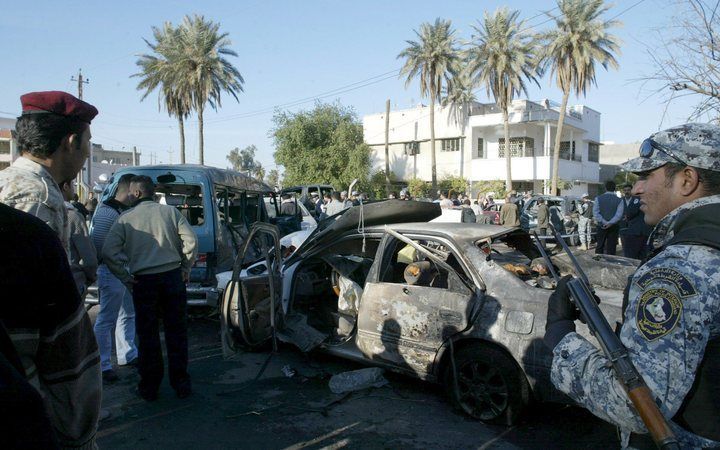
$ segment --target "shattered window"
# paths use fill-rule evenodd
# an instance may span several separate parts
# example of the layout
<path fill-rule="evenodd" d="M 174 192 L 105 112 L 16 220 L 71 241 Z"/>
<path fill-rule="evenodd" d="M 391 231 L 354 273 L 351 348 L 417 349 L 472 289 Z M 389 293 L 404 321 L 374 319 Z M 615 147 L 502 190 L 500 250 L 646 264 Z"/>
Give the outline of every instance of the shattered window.
<path fill-rule="evenodd" d="M 421 252 L 411 245 L 397 239 L 388 246 L 389 256 L 383 257 L 385 266 L 381 272 L 381 282 L 440 288 L 448 288 L 448 280 L 449 274 L 448 267 L 458 275 L 461 279 L 468 280 L 467 276 L 452 251 L 442 242 L 433 240 L 413 239 L 426 252 Z M 431 254 L 447 264 L 447 266 L 437 263 L 427 253 Z"/>

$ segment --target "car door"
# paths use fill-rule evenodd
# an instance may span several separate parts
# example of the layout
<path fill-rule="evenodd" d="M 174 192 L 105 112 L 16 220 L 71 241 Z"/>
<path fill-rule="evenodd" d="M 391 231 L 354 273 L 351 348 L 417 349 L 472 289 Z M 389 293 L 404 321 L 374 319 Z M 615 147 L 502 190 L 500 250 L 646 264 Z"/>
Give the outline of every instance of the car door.
<path fill-rule="evenodd" d="M 257 221 L 251 228 L 235 260 L 232 277 L 223 291 L 220 315 L 223 352 L 226 356 L 241 348 L 255 348 L 272 339 L 274 343 L 276 320 L 280 312 L 281 287 L 279 231 L 276 226 Z"/>
<path fill-rule="evenodd" d="M 435 238 L 420 239 L 416 236 L 412 239 L 393 230 L 387 230 L 385 241 L 380 247 L 364 289 L 359 309 L 356 343 L 366 358 L 392 365 L 404 371 L 420 375 L 430 372 L 436 355 L 442 344 L 450 336 L 468 328 L 474 319 L 478 297 L 477 291 L 467 279 L 459 262 L 452 252 L 428 250 L 427 244 L 449 247 L 447 241 Z M 403 265 L 410 260 L 406 258 L 415 258 L 444 276 L 439 282 L 425 283 L 407 282 Z M 448 258 L 456 258 L 453 265 L 448 264 Z"/>

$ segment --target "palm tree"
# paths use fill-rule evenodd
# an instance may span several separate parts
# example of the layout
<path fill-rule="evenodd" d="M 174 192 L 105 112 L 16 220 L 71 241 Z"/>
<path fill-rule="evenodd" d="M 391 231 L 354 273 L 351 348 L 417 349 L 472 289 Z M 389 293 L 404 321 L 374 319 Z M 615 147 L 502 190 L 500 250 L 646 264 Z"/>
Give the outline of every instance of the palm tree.
<path fill-rule="evenodd" d="M 461 135 L 465 136 L 465 127 L 467 118 L 470 113 L 471 103 L 477 101 L 473 91 L 473 86 L 467 71 L 464 71 L 459 68 L 453 72 L 457 73 L 449 81 L 442 101 L 442 105 L 451 109 L 447 119 L 461 126 Z M 460 176 L 463 177 L 464 153 L 464 149 L 461 149 L 461 157 Z"/>
<path fill-rule="evenodd" d="M 159 89 L 158 102 L 159 110 L 164 106 L 169 115 L 178 119 L 180 135 L 180 155 L 181 163 L 185 164 L 185 149 L 184 120 L 189 116 L 192 106 L 192 100 L 188 90 L 179 85 L 177 63 L 179 59 L 180 49 L 177 28 L 173 27 L 171 23 L 166 22 L 162 28 L 152 27 L 155 43 L 144 40 L 153 53 L 141 55 L 135 64 L 140 67 L 140 72 L 131 76 L 141 78 L 136 89 L 145 91 L 142 97 L 141 102 L 155 89 Z"/>
<path fill-rule="evenodd" d="M 451 28 L 451 21 L 437 18 L 434 24 L 424 23 L 420 26 L 420 31 L 415 31 L 419 41 L 406 40 L 408 46 L 397 57 L 405 59 L 405 63 L 400 72 L 400 76 L 406 76 L 406 87 L 417 77 L 419 77 L 421 93 L 423 97 L 429 96 L 430 100 L 431 161 L 432 169 L 432 186 L 434 191 L 437 187 L 437 177 L 435 147 L 435 133 L 434 120 L 435 104 L 441 97 L 443 86 L 448 83 L 459 61 L 459 57 L 454 32 Z"/>
<path fill-rule="evenodd" d="M 221 106 L 221 95 L 223 91 L 229 93 L 238 101 L 237 94 L 243 90 L 244 79 L 236 68 L 227 60 L 224 56 L 237 56 L 237 53 L 230 49 L 231 42 L 228 38 L 228 34 L 219 32 L 220 25 L 206 20 L 203 16 L 196 15 L 192 17 L 186 16 L 179 28 L 180 41 L 183 48 L 182 56 L 179 62 L 181 82 L 191 93 L 193 107 L 198 114 L 199 136 L 199 154 L 200 164 L 204 164 L 204 123 L 203 114 L 207 103 L 215 110 Z"/>
<path fill-rule="evenodd" d="M 604 20 L 599 17 L 610 8 L 601 0 L 558 0 L 558 6 L 561 14 L 556 16 L 550 15 L 556 22 L 556 28 L 540 36 L 544 42 L 544 52 L 543 57 L 551 69 L 551 74 L 556 75 L 556 81 L 563 94 L 554 146 L 551 193 L 555 193 L 557 189 L 560 145 L 565 115 L 570 92 L 573 88 L 576 95 L 585 94 L 588 87 L 592 84 L 596 84 L 596 64 L 600 64 L 605 68 L 618 68 L 618 64 L 612 52 L 619 53 L 619 40 L 608 32 L 608 29 L 620 23 L 614 20 Z"/>
<path fill-rule="evenodd" d="M 510 191 L 512 187 L 511 158 L 509 128 L 509 108 L 514 97 L 522 93 L 527 94 L 526 79 L 538 83 L 538 60 L 536 40 L 523 28 L 523 22 L 518 20 L 519 11 L 511 11 L 506 8 L 496 10 L 491 16 L 486 12 L 482 23 L 478 27 L 472 26 L 477 34 L 473 34 L 470 46 L 466 53 L 468 64 L 467 69 L 474 83 L 485 86 L 489 95 L 492 94 L 503 115 L 506 168 L 506 191 Z"/>

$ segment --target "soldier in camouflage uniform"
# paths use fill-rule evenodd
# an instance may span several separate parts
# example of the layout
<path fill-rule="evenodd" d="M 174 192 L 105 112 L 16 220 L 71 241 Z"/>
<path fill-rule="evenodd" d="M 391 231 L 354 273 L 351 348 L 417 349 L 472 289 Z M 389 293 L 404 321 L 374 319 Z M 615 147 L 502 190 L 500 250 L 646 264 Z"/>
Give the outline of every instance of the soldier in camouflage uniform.
<path fill-rule="evenodd" d="M 654 251 L 632 276 L 626 289 L 620 338 L 674 431 L 682 447 L 720 447 L 720 384 L 717 380 L 720 368 L 720 218 L 720 127 L 704 124 L 687 124 L 656 133 L 641 144 L 640 157 L 626 162 L 623 168 L 641 176 L 633 187 L 633 194 L 640 197 L 646 223 L 656 226 L 650 238 Z M 552 379 L 554 385 L 597 416 L 620 427 L 624 446 L 628 445 L 631 433 L 647 433 L 645 426 L 633 407 L 603 352 L 574 331 L 576 314 L 562 281 L 549 301 L 545 343 L 553 350 Z"/>
<path fill-rule="evenodd" d="M 90 147 L 90 133 L 89 124 L 98 112 L 95 107 L 64 92 L 51 91 L 30 93 L 21 96 L 22 114 L 17 120 L 15 133 L 22 154 L 11 166 L 0 172 L 0 202 L 38 217 L 46 223 L 57 233 L 64 248 L 68 252 L 69 228 L 67 214 L 62 193 L 59 187 L 60 182 L 73 179 L 81 169 L 89 155 Z"/>

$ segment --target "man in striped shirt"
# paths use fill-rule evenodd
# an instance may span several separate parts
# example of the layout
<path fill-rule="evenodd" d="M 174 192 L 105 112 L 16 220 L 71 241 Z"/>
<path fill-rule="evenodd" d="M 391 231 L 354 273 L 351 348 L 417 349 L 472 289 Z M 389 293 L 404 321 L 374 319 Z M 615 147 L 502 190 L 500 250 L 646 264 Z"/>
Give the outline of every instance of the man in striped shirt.
<path fill-rule="evenodd" d="M 119 279 L 115 277 L 102 260 L 101 251 L 108 233 L 122 212 L 129 207 L 128 190 L 132 174 L 125 174 L 119 179 L 115 196 L 105 201 L 98 206 L 92 218 L 91 229 L 90 233 L 100 260 L 97 273 L 98 277 L 99 311 L 94 327 L 100 353 L 103 382 L 114 382 L 119 378 L 113 369 L 111 360 L 112 346 L 112 332 L 115 328 L 115 339 L 118 365 L 134 365 L 138 354 L 135 342 L 135 313 L 131 294 Z"/>

